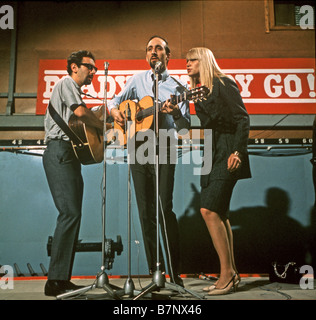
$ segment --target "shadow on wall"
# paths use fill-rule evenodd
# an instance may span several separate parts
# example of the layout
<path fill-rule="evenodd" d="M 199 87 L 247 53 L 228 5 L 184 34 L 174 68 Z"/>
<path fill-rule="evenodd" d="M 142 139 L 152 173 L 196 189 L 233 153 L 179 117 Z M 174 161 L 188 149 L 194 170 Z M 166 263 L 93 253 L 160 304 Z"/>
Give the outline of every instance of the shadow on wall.
<path fill-rule="evenodd" d="M 265 206 L 252 207 L 248 208 L 246 207 L 230 213 L 230 221 L 233 229 L 235 257 L 238 270 L 241 273 L 268 273 L 272 262 L 285 263 L 293 261 L 299 265 L 310 264 L 314 266 L 316 261 L 315 249 L 316 247 L 316 211 L 314 208 L 311 213 L 311 223 L 309 227 L 305 229 L 294 219 L 288 216 L 290 205 L 290 200 L 288 194 L 284 190 L 277 188 L 269 188 L 266 193 Z M 194 192 L 194 196 L 189 207 L 184 213 L 179 220 L 182 256 L 182 273 L 219 273 L 219 264 L 217 255 L 213 246 L 205 224 L 199 212 L 199 191 L 192 185 Z"/>

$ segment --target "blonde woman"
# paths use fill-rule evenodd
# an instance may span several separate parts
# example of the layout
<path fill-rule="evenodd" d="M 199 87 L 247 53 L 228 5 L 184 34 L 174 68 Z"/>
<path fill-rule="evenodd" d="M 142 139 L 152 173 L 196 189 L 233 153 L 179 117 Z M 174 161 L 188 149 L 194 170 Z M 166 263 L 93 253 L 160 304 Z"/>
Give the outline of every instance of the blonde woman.
<path fill-rule="evenodd" d="M 219 295 L 226 294 L 236 289 L 240 281 L 240 277 L 236 269 L 233 248 L 233 235 L 227 214 L 233 190 L 238 179 L 251 178 L 247 149 L 249 130 L 249 118 L 236 83 L 222 72 L 217 63 L 212 52 L 206 48 L 192 48 L 187 54 L 187 71 L 190 78 L 191 88 L 195 88 L 201 85 L 210 88 L 210 93 L 206 100 L 195 103 L 196 112 L 204 129 L 212 129 L 213 138 L 212 149 L 212 169 L 209 175 L 201 175 L 201 197 L 200 210 L 209 232 L 220 262 L 220 276 L 214 285 L 202 289 L 210 295 Z"/>

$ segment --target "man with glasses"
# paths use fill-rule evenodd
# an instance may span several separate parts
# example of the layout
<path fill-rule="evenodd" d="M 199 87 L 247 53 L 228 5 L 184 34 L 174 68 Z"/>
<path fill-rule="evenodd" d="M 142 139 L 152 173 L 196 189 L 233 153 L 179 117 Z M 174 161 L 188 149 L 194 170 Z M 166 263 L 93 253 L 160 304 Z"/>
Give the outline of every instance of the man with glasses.
<path fill-rule="evenodd" d="M 58 124 L 54 121 L 48 108 L 44 119 L 45 133 L 45 142 L 47 146 L 43 156 L 43 163 L 48 183 L 54 202 L 59 213 L 53 239 L 51 251 L 51 257 L 48 274 L 48 279 L 46 283 L 44 291 L 47 296 L 56 296 L 71 290 L 75 290 L 81 288 L 70 282 L 75 252 L 75 248 L 78 237 L 81 219 L 81 214 L 83 194 L 83 179 L 81 173 L 81 164 L 75 155 L 69 138 L 61 129 Z M 95 59 L 91 52 L 87 51 L 79 51 L 71 54 L 67 60 L 67 67 L 68 75 L 62 79 L 55 85 L 49 102 L 56 112 L 67 124 L 71 115 L 75 114 L 83 123 L 103 131 L 103 121 L 98 118 L 94 112 L 87 108 L 81 97 L 81 86 L 90 84 L 97 70 L 95 66 Z"/>

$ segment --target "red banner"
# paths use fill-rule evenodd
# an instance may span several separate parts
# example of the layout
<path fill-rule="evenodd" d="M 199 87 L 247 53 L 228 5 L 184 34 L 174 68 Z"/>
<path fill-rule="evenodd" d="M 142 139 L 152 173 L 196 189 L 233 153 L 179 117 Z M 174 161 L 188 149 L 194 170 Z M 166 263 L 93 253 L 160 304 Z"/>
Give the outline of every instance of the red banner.
<path fill-rule="evenodd" d="M 218 64 L 224 72 L 235 80 L 238 85 L 244 102 L 249 114 L 316 114 L 315 67 L 315 59 L 307 58 L 277 59 L 217 59 Z M 67 75 L 65 60 L 40 60 L 36 114 L 44 114 L 54 86 L 58 80 Z M 129 78 L 136 73 L 149 69 L 146 60 L 106 60 L 109 64 L 107 80 L 106 95 L 108 100 L 121 91 Z M 92 107 L 103 104 L 105 93 L 105 82 L 104 61 L 97 60 L 95 66 L 99 69 L 90 85 L 82 87 L 82 91 L 90 96 L 83 96 L 84 100 L 88 107 Z M 171 75 L 189 84 L 189 80 L 186 70 L 186 61 L 182 59 L 174 59 L 169 62 L 168 68 Z M 194 106 L 191 102 L 190 107 L 191 114 L 195 114 Z"/>

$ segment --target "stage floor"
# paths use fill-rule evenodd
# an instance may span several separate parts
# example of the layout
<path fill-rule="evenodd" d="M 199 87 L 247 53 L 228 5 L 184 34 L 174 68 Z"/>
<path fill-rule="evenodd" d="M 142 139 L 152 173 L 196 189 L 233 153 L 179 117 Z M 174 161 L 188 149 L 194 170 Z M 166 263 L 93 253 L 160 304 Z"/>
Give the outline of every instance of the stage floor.
<path fill-rule="evenodd" d="M 169 279 L 166 279 L 166 286 L 158 291 L 151 291 L 151 293 L 137 298 L 136 300 L 199 300 L 203 301 L 214 300 L 309 300 L 316 300 L 316 286 L 314 283 L 314 289 L 301 289 L 299 285 L 294 284 L 270 283 L 268 276 L 248 275 L 241 275 L 242 277 L 237 291 L 226 295 L 218 296 L 209 296 L 202 291 L 205 286 L 210 285 L 215 281 L 203 280 L 195 277 L 183 276 L 184 285 L 186 290 L 179 290 L 169 285 Z M 10 286 L 0 286 L 0 300 L 56 300 L 56 297 L 48 297 L 44 295 L 45 277 L 33 277 L 29 278 L 14 278 L 11 288 L 3 289 Z M 83 300 L 114 300 L 113 296 L 103 289 L 93 287 L 93 289 L 89 290 L 78 297 L 72 296 L 66 299 Z M 152 278 L 145 276 L 133 276 L 132 278 L 135 288 L 134 296 L 130 297 L 124 295 L 120 295 L 120 300 L 133 300 L 148 285 L 152 282 Z M 95 277 L 73 277 L 72 282 L 78 285 L 92 286 L 96 279 Z M 123 288 L 126 281 L 126 277 L 115 277 L 109 276 L 109 284 L 114 287 Z"/>

